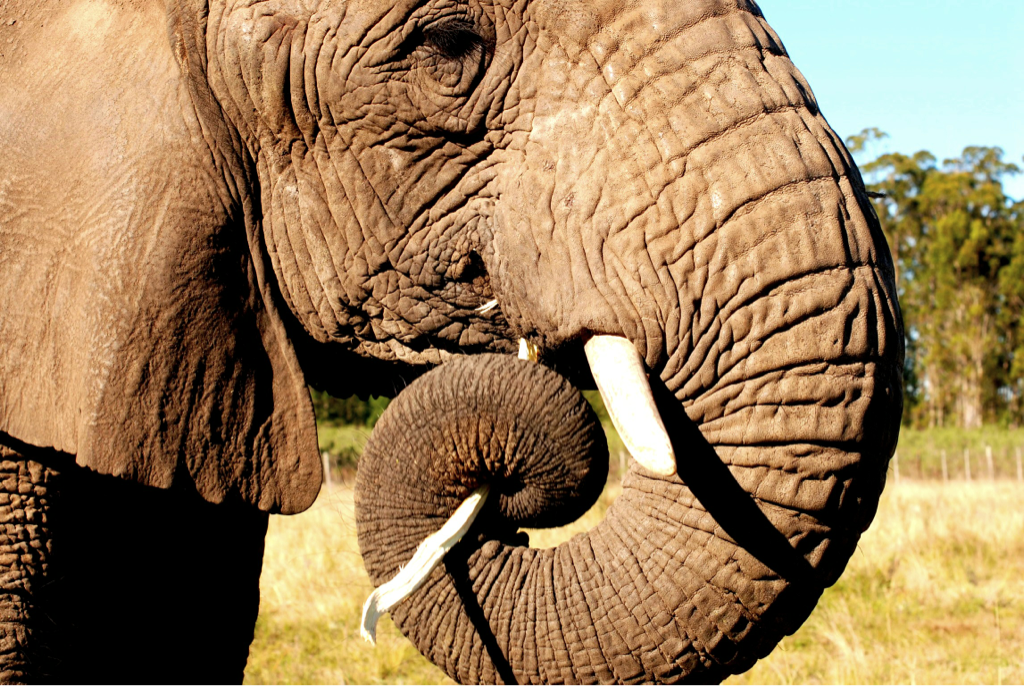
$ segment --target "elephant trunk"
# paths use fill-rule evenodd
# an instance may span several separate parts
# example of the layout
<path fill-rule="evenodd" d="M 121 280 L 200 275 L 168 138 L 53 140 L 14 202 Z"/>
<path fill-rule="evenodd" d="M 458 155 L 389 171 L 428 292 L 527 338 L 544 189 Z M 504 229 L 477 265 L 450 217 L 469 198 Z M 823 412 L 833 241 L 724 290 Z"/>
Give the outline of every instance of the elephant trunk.
<path fill-rule="evenodd" d="M 435 531 L 473 489 L 486 482 L 499 494 L 473 530 L 415 594 L 392 612 L 393 620 L 427 657 L 460 682 L 673 682 L 683 678 L 710 681 L 747 669 L 806 618 L 824 587 L 836 581 L 872 513 L 882 484 L 876 469 L 854 484 L 861 454 L 849 447 L 814 444 L 759 445 L 755 451 L 721 445 L 717 455 L 667 386 L 655 379 L 652 388 L 678 460 L 679 474 L 663 478 L 633 465 L 623 484 L 623 491 L 600 526 L 553 549 L 528 549 L 517 527 L 557 526 L 578 517 L 598 497 L 607 469 L 607 451 L 600 428 L 578 391 L 545 367 L 502 357 L 483 356 L 450 362 L 419 380 L 397 398 L 379 424 L 361 462 L 357 486 L 357 516 L 364 561 L 375 586 L 392 578 L 425 537 Z M 750 468 L 760 471 L 754 482 L 744 478 Z"/>
<path fill-rule="evenodd" d="M 903 339 L 890 256 L 852 160 L 819 113 L 809 88 L 752 2 L 676 3 L 658 1 L 625 8 L 621 3 L 536 3 L 537 48 L 524 54 L 520 74 L 561 75 L 509 92 L 524 101 L 529 134 L 513 138 L 501 157 L 482 255 L 503 315 L 513 331 L 555 355 L 601 335 L 627 338 L 651 371 L 651 391 L 676 459 L 676 473 L 666 477 L 632 466 L 619 497 L 600 526 L 552 550 L 529 549 L 517 537 L 517 526 L 556 525 L 596 498 L 595 465 L 585 474 L 579 446 L 600 448 L 596 430 L 566 419 L 587 414 L 542 383 L 521 378 L 506 391 L 493 386 L 504 375 L 495 362 L 448 362 L 430 376 L 443 391 L 409 389 L 397 398 L 393 421 L 381 422 L 359 468 L 360 545 L 373 583 L 386 582 L 473 489 L 487 481 L 505 495 L 421 589 L 391 613 L 397 624 L 427 656 L 460 681 L 711 681 L 746 669 L 804 621 L 823 589 L 837 580 L 876 509 L 900 422 Z M 507 362 L 544 376 L 542 366 Z M 433 407 L 450 419 L 427 418 Z"/>

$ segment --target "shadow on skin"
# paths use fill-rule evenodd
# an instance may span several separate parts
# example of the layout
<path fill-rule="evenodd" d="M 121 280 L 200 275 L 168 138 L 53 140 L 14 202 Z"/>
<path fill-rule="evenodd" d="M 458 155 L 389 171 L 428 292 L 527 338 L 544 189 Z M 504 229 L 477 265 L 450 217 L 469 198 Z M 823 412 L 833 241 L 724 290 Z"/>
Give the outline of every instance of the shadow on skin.
<path fill-rule="evenodd" d="M 446 571 L 451 577 L 468 616 L 482 641 L 501 681 L 506 684 L 518 684 L 516 678 L 508 660 L 501 650 L 476 595 L 473 590 L 468 567 L 468 556 L 475 552 L 473 547 L 459 545 L 452 549 L 445 558 Z"/>
<path fill-rule="evenodd" d="M 801 587 L 806 591 L 813 589 L 819 593 L 822 589 L 812 566 L 789 542 L 785 536 L 773 525 L 748 492 L 744 490 L 693 421 L 686 414 L 682 405 L 659 378 L 652 374 L 651 385 L 655 401 L 671 440 L 677 461 L 677 474 L 727 534 L 741 547 L 784 579 Z"/>
<path fill-rule="evenodd" d="M 72 455 L 30 446 L 0 432 L 0 445 L 15 453 L 5 453 L 4 461 L 32 460 L 50 471 L 34 488 L 46 488 L 40 499 L 48 540 L 46 562 L 28 570 L 28 584 L 14 590 L 24 601 L 19 607 L 20 616 L 7 615 L 5 632 L 26 631 L 34 638 L 31 672 L 21 676 L 25 683 L 241 683 L 259 607 L 259 583 L 268 515 L 230 497 L 220 504 L 205 502 L 187 476 L 168 489 L 144 486 L 118 477 L 103 475 L 77 465 Z M 8 507 L 8 550 L 22 539 L 10 536 L 28 512 Z M 19 556 L 15 563 L 29 568 Z"/>

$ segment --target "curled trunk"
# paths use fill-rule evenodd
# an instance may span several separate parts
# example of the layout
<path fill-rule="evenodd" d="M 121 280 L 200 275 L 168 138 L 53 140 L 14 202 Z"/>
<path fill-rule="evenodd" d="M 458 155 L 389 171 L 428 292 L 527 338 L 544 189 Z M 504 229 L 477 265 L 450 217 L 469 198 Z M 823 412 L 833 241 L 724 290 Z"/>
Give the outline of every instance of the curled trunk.
<path fill-rule="evenodd" d="M 717 454 L 665 385 L 654 382 L 655 396 L 678 457 L 679 474 L 663 478 L 633 467 L 623 483 L 623 491 L 600 526 L 553 549 L 530 549 L 516 532 L 519 526 L 556 526 L 581 514 L 598 495 L 607 470 L 607 452 L 597 422 L 581 397 L 563 378 L 541 366 L 502 357 L 484 356 L 450 362 L 419 380 L 397 398 L 379 424 L 360 465 L 357 488 L 358 532 L 366 566 L 376 586 L 387 581 L 474 488 L 488 482 L 501 496 L 420 590 L 392 612 L 394 621 L 427 657 L 460 682 L 634 682 L 711 681 L 746 669 L 804 621 L 823 589 L 838 578 L 878 500 L 885 460 L 874 453 L 868 461 L 856 445 L 801 443 L 752 446 L 719 446 Z M 829 385 L 830 371 L 824 368 L 816 381 Z"/>

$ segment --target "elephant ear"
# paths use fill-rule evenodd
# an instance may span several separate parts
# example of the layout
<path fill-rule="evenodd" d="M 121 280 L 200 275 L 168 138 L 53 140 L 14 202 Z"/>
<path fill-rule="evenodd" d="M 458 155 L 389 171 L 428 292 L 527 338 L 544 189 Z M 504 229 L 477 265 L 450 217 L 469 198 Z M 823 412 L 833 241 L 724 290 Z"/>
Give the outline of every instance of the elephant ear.
<path fill-rule="evenodd" d="M 189 69 L 172 55 L 166 18 L 130 14 L 110 16 L 125 25 L 103 35 L 121 41 L 120 50 L 98 50 L 72 62 L 92 65 L 55 88 L 47 80 L 0 101 L 0 139 L 7 158 L 0 174 L 0 433 L 0 440 L 62 451 L 93 470 L 161 488 L 192 482 L 207 501 L 243 500 L 266 511 L 295 512 L 310 506 L 320 488 L 321 472 L 311 400 L 277 304 L 265 249 L 260 243 L 259 212 L 243 193 L 245 170 L 216 147 L 232 141 L 189 112 L 215 107 L 183 92 L 180 75 Z M 38 79 L 60 71 L 29 62 L 11 81 Z M 53 57 L 44 50 L 36 61 Z"/>
<path fill-rule="evenodd" d="M 106 240 L 121 240 L 116 259 L 98 262 L 96 252 L 80 244 L 79 269 L 62 284 L 41 267 L 54 256 L 20 253 L 20 270 L 0 269 L 0 306 L 7 316 L 0 318 L 0 335 L 6 344 L 0 354 L 0 430 L 21 442 L 71 453 L 80 465 L 163 489 L 184 479 L 192 480 L 203 497 L 213 502 L 237 497 L 267 511 L 293 512 L 308 508 L 319 490 L 321 475 L 314 418 L 307 387 L 280 317 L 247 247 L 245 226 L 229 225 L 213 230 L 200 224 L 165 220 L 163 224 L 118 226 Z M 54 289 L 66 291 L 48 298 Z"/>
<path fill-rule="evenodd" d="M 78 239 L 70 247 L 52 242 L 48 252 L 38 245 L 8 251 L 7 267 L 0 270 L 0 423 L 0 430 L 19 442 L 71 453 L 81 466 L 164 489 L 191 480 L 206 500 L 240 499 L 271 512 L 299 512 L 311 504 L 320 488 L 321 472 L 312 407 L 304 378 L 259 264 L 254 259 L 243 222 L 196 221 L 177 208 L 157 205 L 123 213 L 134 220 L 125 224 L 112 223 L 89 243 Z M 74 269 L 45 269 L 61 260 L 58 251 L 75 248 Z M 9 225 L 0 225 L 0 238 L 7 247 L 19 244 Z"/>
<path fill-rule="evenodd" d="M 149 485 L 166 487 L 187 474 L 203 497 L 213 502 L 237 497 L 266 511 L 292 513 L 306 509 L 318 495 L 322 475 L 314 417 L 306 382 L 269 288 L 262 277 L 266 272 L 253 262 L 261 259 L 227 236 L 224 245 L 209 251 L 216 238 L 193 242 L 164 256 L 168 267 L 160 279 L 148 278 L 126 342 L 111 363 L 93 361 L 97 368 L 105 367 L 103 389 L 79 426 L 78 462 L 101 472 L 123 476 Z M 222 228 L 222 233 L 246 236 L 244 225 Z"/>

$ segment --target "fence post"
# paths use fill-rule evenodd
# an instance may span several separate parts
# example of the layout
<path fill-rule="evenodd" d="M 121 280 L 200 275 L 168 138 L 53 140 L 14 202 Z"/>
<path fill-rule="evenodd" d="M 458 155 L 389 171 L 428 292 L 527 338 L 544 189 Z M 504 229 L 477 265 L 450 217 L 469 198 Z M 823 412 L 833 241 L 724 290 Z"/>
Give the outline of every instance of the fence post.
<path fill-rule="evenodd" d="M 964 452 L 965 481 L 971 481 L 970 449 L 965 447 Z"/>
<path fill-rule="evenodd" d="M 331 487 L 332 482 L 331 478 L 330 461 L 330 454 L 325 450 L 321 455 L 324 473 L 324 482 L 327 487 Z"/>
<path fill-rule="evenodd" d="M 1016 449 L 1016 463 L 1017 477 L 1019 482 L 1024 482 L 1024 464 L 1022 464 L 1022 452 L 1019 446 Z"/>
<path fill-rule="evenodd" d="M 944 483 L 948 483 L 948 473 L 947 454 L 946 450 L 941 450 L 941 460 L 942 478 Z M 1019 455 L 1019 448 L 1018 453 Z"/>
<path fill-rule="evenodd" d="M 986 445 L 985 450 L 986 462 L 986 466 L 988 475 L 988 479 L 991 481 L 995 479 L 993 458 L 992 453 L 992 449 L 990 445 Z"/>

